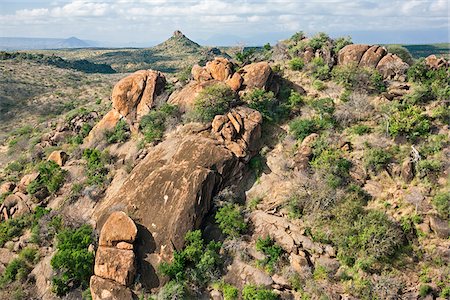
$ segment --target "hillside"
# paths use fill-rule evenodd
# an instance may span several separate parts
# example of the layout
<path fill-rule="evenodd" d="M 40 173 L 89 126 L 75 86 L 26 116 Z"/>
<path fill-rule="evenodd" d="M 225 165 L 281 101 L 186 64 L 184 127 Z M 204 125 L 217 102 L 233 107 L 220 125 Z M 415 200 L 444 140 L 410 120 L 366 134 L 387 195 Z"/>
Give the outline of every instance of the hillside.
<path fill-rule="evenodd" d="M 127 74 L 88 74 L 26 60 L 0 60 L 2 98 L 0 156 L 0 299 L 91 299 L 95 300 L 176 299 L 272 300 L 311 299 L 449 299 L 450 295 L 450 160 L 449 61 L 435 56 L 409 64 L 379 45 L 352 44 L 349 38 L 332 39 L 323 32 L 309 38 L 300 32 L 272 47 L 266 46 L 255 53 L 250 49 L 239 54 L 235 61 L 219 56 L 191 67 L 189 75 L 179 73 L 178 78 L 150 68 Z M 127 51 L 150 51 L 171 57 L 185 51 L 184 59 L 199 58 L 205 49 L 176 31 L 170 39 L 150 50 L 129 49 L 120 54 L 97 49 L 86 55 L 128 61 Z"/>

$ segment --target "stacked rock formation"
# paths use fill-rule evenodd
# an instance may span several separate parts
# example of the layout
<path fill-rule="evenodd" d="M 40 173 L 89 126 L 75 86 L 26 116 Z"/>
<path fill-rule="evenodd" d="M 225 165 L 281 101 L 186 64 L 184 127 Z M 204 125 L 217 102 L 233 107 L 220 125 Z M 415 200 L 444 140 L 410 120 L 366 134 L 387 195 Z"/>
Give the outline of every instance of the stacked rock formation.
<path fill-rule="evenodd" d="M 166 81 L 165 76 L 160 72 L 152 70 L 140 70 L 122 79 L 114 86 L 111 97 L 113 109 L 107 113 L 91 131 L 87 139 L 88 148 L 94 146 L 98 141 L 103 139 L 103 135 L 105 131 L 112 130 L 119 120 L 124 118 L 130 126 L 131 131 L 136 132 L 138 129 L 138 125 L 141 118 L 149 112 L 156 103 L 156 98 L 163 93 Z"/>
<path fill-rule="evenodd" d="M 191 75 L 194 80 L 190 82 L 180 90 L 173 93 L 169 98 L 168 103 L 177 105 L 183 113 L 193 106 L 196 97 L 205 87 L 215 84 L 226 84 L 235 92 L 257 88 L 262 89 L 277 89 L 272 84 L 272 78 L 273 74 L 268 62 L 260 62 L 247 65 L 237 72 L 233 72 L 234 66 L 230 61 L 224 58 L 218 57 L 208 63 L 203 67 L 198 65 L 194 65 L 191 71 Z"/>
<path fill-rule="evenodd" d="M 133 283 L 136 272 L 136 266 L 134 248 L 134 244 L 137 234 L 137 228 L 134 222 L 123 212 L 118 211 L 111 214 L 106 221 L 101 230 L 99 241 L 99 245 L 96 254 L 94 269 L 94 275 L 91 277 L 90 284 L 91 293 L 93 300 L 122 300 L 133 299 L 133 293 L 128 287 Z"/>
<path fill-rule="evenodd" d="M 351 44 L 346 46 L 339 51 L 338 56 L 338 65 L 344 65 L 353 64 L 362 67 L 376 68 L 385 79 L 404 79 L 405 72 L 409 67 L 408 63 L 403 62 L 401 58 L 394 54 L 388 53 L 386 49 L 383 47 L 376 45 Z"/>
<path fill-rule="evenodd" d="M 118 191 L 98 204 L 94 216 L 98 221 L 108 215 L 111 209 L 120 209 L 132 214 L 140 225 L 140 237 L 136 249 L 141 283 L 147 288 L 155 288 L 161 286 L 161 280 L 156 273 L 157 266 L 164 260 L 170 260 L 174 250 L 181 250 L 184 244 L 184 237 L 187 231 L 198 229 L 210 208 L 213 195 L 223 188 L 242 179 L 246 160 L 250 159 L 254 153 L 258 153 L 262 118 L 260 113 L 250 108 L 238 107 L 228 115 L 216 117 L 212 131 L 208 127 L 191 124 L 186 125 L 170 135 L 162 142 L 150 150 L 146 157 L 133 169 Z"/>

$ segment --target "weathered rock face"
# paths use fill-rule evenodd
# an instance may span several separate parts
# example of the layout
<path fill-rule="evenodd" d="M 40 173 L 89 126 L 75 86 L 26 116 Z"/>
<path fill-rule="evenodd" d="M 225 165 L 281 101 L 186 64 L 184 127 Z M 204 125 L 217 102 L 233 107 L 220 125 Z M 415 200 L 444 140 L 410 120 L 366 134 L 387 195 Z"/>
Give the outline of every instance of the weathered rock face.
<path fill-rule="evenodd" d="M 96 147 L 100 143 L 104 142 L 104 133 L 113 129 L 119 121 L 121 117 L 120 113 L 113 109 L 106 114 L 92 129 L 89 133 L 88 137 L 85 140 L 85 145 L 89 148 Z"/>
<path fill-rule="evenodd" d="M 99 247 L 96 253 L 94 269 L 94 276 L 91 277 L 90 286 L 92 296 L 94 300 L 99 299 L 133 299 L 133 293 L 126 287 L 132 284 L 136 273 L 136 262 L 133 247 L 137 234 L 137 228 L 133 221 L 123 212 L 117 211 L 111 213 L 101 229 L 99 241 Z"/>
<path fill-rule="evenodd" d="M 344 65 L 353 64 L 362 67 L 376 68 L 385 79 L 405 80 L 404 76 L 409 65 L 401 60 L 397 55 L 389 53 L 388 54 L 385 48 L 376 45 L 372 46 L 359 44 L 351 44 L 353 45 L 348 45 L 341 49 L 338 54 L 338 65 Z"/>
<path fill-rule="evenodd" d="M 211 85 L 219 83 L 218 81 L 212 80 L 206 81 L 192 81 L 185 86 L 180 90 L 176 91 L 172 93 L 168 100 L 168 104 L 177 105 L 180 112 L 185 112 L 189 110 L 194 104 L 194 102 L 199 93 L 205 88 Z"/>
<path fill-rule="evenodd" d="M 14 217 L 14 218 L 22 216 L 31 212 L 31 207 L 29 199 L 29 196 L 24 194 L 20 192 L 16 192 L 15 194 L 8 195 L 4 200 L 0 208 L 0 222 L 2 219 L 7 220 L 10 218 Z"/>
<path fill-rule="evenodd" d="M 157 71 L 149 70 L 140 70 L 120 80 L 114 87 L 112 93 L 112 101 L 113 107 L 120 115 L 124 117 L 132 124 L 141 117 L 149 112 L 157 95 L 161 94 L 164 88 L 166 80 L 163 74 Z"/>
<path fill-rule="evenodd" d="M 213 60 L 214 61 L 209 61 L 206 65 L 206 70 L 210 73 L 212 78 L 219 81 L 224 81 L 230 78 L 233 72 L 232 68 L 233 66 L 232 65 L 227 59 L 218 57 Z"/>
<path fill-rule="evenodd" d="M 121 209 L 133 215 L 138 223 L 139 230 L 136 248 L 139 268 L 138 272 L 142 275 L 142 282 L 148 287 L 152 288 L 160 285 L 155 269 L 162 259 L 170 259 L 174 249 L 181 249 L 184 244 L 184 237 L 186 232 L 199 227 L 205 215 L 210 208 L 212 198 L 219 189 L 240 178 L 244 164 L 223 141 L 218 141 L 210 130 L 192 128 L 193 125 L 187 125 L 151 150 L 142 162 L 135 167 L 116 194 L 100 203 L 96 209 L 94 216 L 100 225 L 104 215 L 109 215 L 110 210 Z M 247 108 L 238 109 L 234 112 L 247 112 L 241 118 L 243 122 L 239 136 L 242 140 L 248 135 L 249 144 L 243 150 L 250 154 L 255 148 L 253 139 L 258 136 L 262 119 L 260 113 Z"/>
<path fill-rule="evenodd" d="M 243 86 L 248 89 L 257 88 L 263 89 L 267 87 L 269 79 L 272 74 L 272 70 L 267 62 L 260 62 L 256 63 L 250 64 L 244 67 L 241 72 L 241 75 L 243 79 Z"/>
<path fill-rule="evenodd" d="M 314 133 L 305 138 L 302 142 L 296 153 L 294 157 L 294 160 L 299 169 L 306 169 L 309 165 L 309 161 L 312 154 L 313 148 L 312 148 L 314 141 L 318 138 L 318 134 Z"/>

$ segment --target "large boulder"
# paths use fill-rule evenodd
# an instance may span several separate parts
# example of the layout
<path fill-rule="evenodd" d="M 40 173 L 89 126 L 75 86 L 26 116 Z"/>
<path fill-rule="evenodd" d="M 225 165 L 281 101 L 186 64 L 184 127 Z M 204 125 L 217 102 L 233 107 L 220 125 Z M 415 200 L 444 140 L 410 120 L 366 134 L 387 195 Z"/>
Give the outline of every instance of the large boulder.
<path fill-rule="evenodd" d="M 352 44 L 344 47 L 339 51 L 338 56 L 338 64 L 342 65 L 353 64 L 358 65 L 362 58 L 365 53 L 370 47 L 369 45 L 357 44 Z"/>
<path fill-rule="evenodd" d="M 378 64 L 376 68 L 384 78 L 391 79 L 401 79 L 404 75 L 409 67 L 408 63 L 403 62 L 401 58 L 394 54 L 389 53 L 381 59 Z"/>
<path fill-rule="evenodd" d="M 243 86 L 248 89 L 258 88 L 260 89 L 264 89 L 268 87 L 268 84 L 272 74 L 272 70 L 267 62 L 257 62 L 259 63 L 254 63 L 247 65 L 239 72 L 243 79 Z"/>
<path fill-rule="evenodd" d="M 135 224 L 125 213 L 121 211 L 117 211 L 112 213 L 104 224 L 100 233 L 99 246 L 116 246 L 120 242 L 126 242 L 131 244 L 135 241 L 137 234 L 137 228 Z"/>
<path fill-rule="evenodd" d="M 441 57 L 438 58 L 436 55 L 429 55 L 429 56 L 425 58 L 425 62 L 428 67 L 435 70 L 442 68 L 448 67 L 449 65 L 449 63 L 445 58 Z"/>
<path fill-rule="evenodd" d="M 155 271 L 161 261 L 170 259 L 174 250 L 180 250 L 184 245 L 184 237 L 187 231 L 198 228 L 202 222 L 204 217 L 211 207 L 211 200 L 217 191 L 242 177 L 242 172 L 245 165 L 223 142 L 217 140 L 214 134 L 210 132 L 191 124 L 181 128 L 151 150 L 147 155 L 132 171 L 121 187 L 116 193 L 102 201 L 96 208 L 94 215 L 100 227 L 104 216 L 108 216 L 111 210 L 121 209 L 133 215 L 138 225 L 138 236 L 135 245 L 141 279 L 145 286 L 152 288 L 160 286 L 160 280 Z M 252 123 L 248 121 L 247 127 L 251 131 L 257 131 L 261 129 L 250 129 Z M 245 124 L 242 128 L 241 137 L 245 136 L 246 129 Z M 254 123 L 253 127 L 260 127 L 261 123 Z M 250 115 L 258 112 L 248 109 Z M 243 150 L 253 149 L 253 144 Z M 251 117 L 243 116 L 244 122 Z M 257 142 L 249 138 L 250 143 Z"/>
<path fill-rule="evenodd" d="M 54 150 L 49 156 L 47 160 L 49 161 L 53 161 L 54 162 L 60 166 L 62 166 L 65 164 L 69 157 L 67 153 L 61 150 Z"/>
<path fill-rule="evenodd" d="M 104 136 L 105 132 L 113 130 L 113 129 L 122 117 L 118 111 L 112 109 L 95 125 L 89 133 L 88 137 L 85 139 L 85 143 L 86 147 L 91 148 L 96 147 L 100 143 L 105 142 Z"/>
<path fill-rule="evenodd" d="M 114 87 L 112 93 L 112 106 L 120 115 L 124 117 L 132 124 L 141 117 L 149 112 L 152 107 L 156 97 L 163 92 L 166 80 L 163 74 L 157 71 L 149 70 L 140 70 L 120 80 Z"/>
<path fill-rule="evenodd" d="M 120 284 L 125 285 L 130 285 L 133 281 L 136 270 L 135 263 L 135 256 L 133 251 L 129 249 L 119 249 L 111 247 L 104 247 L 102 246 L 98 248 L 96 255 L 94 269 L 94 274 L 105 279 L 110 279 L 115 281 Z"/>

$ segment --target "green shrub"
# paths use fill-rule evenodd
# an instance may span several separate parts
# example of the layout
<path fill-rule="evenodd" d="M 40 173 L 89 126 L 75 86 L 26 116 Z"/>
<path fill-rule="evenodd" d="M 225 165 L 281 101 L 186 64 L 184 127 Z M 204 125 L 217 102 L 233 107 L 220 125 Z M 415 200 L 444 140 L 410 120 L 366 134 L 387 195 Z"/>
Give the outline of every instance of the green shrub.
<path fill-rule="evenodd" d="M 441 68 L 437 70 L 430 69 L 426 64 L 425 59 L 421 59 L 410 67 L 407 72 L 408 80 L 411 82 L 419 83 L 426 86 L 431 87 L 434 97 L 440 100 L 444 100 L 449 99 L 450 95 L 450 78 L 445 68 Z"/>
<path fill-rule="evenodd" d="M 331 74 L 330 73 L 330 68 L 321 57 L 314 57 L 308 66 L 309 72 L 309 73 L 314 79 L 325 80 L 329 79 Z"/>
<path fill-rule="evenodd" d="M 440 297 L 444 299 L 446 299 L 450 298 L 450 286 L 447 286 L 443 288 L 440 294 Z"/>
<path fill-rule="evenodd" d="M 247 285 L 243 287 L 242 296 L 243 300 L 275 300 L 279 298 L 277 294 L 270 290 L 268 290 L 261 286 L 251 285 Z"/>
<path fill-rule="evenodd" d="M 334 81 L 342 85 L 345 89 L 353 91 L 354 90 L 360 90 L 365 91 L 371 93 L 377 93 L 384 92 L 386 89 L 383 79 L 380 73 L 376 70 L 368 68 L 361 68 L 354 64 L 348 64 L 334 67 L 332 71 L 332 77 Z"/>
<path fill-rule="evenodd" d="M 391 115 L 389 119 L 389 133 L 393 136 L 403 135 L 410 139 L 416 139 L 414 138 L 425 136 L 429 134 L 431 127 L 430 121 L 427 119 L 426 115 L 422 113 L 422 109 L 420 107 L 413 105 L 405 105 L 407 106 L 399 105 L 394 111 Z"/>
<path fill-rule="evenodd" d="M 128 125 L 126 121 L 122 119 L 116 125 L 113 129 L 112 131 L 106 131 L 105 133 L 105 137 L 107 141 L 109 144 L 118 143 L 122 143 L 128 140 L 130 135 L 129 132 L 130 130 Z"/>
<path fill-rule="evenodd" d="M 267 256 L 263 259 L 257 261 L 258 265 L 263 266 L 268 273 L 273 273 L 276 264 L 281 256 L 283 252 L 282 248 L 275 243 L 268 235 L 265 239 L 259 238 L 256 242 L 256 250 L 260 251 Z"/>
<path fill-rule="evenodd" d="M 88 178 L 87 183 L 90 184 L 100 185 L 104 183 L 107 173 L 108 175 L 108 170 L 105 165 L 106 157 L 104 154 L 97 149 L 90 149 L 88 148 L 83 151 L 82 157 L 86 160 L 87 176 Z"/>
<path fill-rule="evenodd" d="M 166 123 L 169 117 L 173 117 L 177 111 L 177 107 L 168 104 L 164 104 L 158 109 L 150 111 L 148 114 L 141 119 L 140 126 L 141 131 L 143 132 L 145 141 L 150 143 L 161 139 L 166 129 Z"/>
<path fill-rule="evenodd" d="M 290 132 L 297 140 L 301 141 L 306 137 L 311 134 L 316 132 L 319 131 L 318 124 L 317 126 L 317 121 L 313 119 L 307 119 L 297 118 L 290 122 L 289 126 Z"/>
<path fill-rule="evenodd" d="M 319 32 L 309 39 L 308 44 L 311 47 L 315 50 L 322 49 L 325 45 L 330 39 L 328 35 L 327 34 L 323 32 Z"/>
<path fill-rule="evenodd" d="M 52 193 L 56 192 L 63 184 L 65 179 L 66 171 L 61 169 L 60 166 L 53 161 L 46 161 L 41 163 L 38 167 L 39 177 L 30 183 L 27 188 L 27 192 L 30 194 L 34 194 L 44 188 L 49 192 Z"/>
<path fill-rule="evenodd" d="M 325 83 L 319 80 L 314 80 L 312 84 L 313 87 L 318 91 L 322 91 L 326 89 L 326 87 Z"/>
<path fill-rule="evenodd" d="M 17 280 L 21 281 L 25 280 L 33 268 L 33 266 L 38 258 L 38 253 L 36 249 L 27 247 L 23 249 L 19 254 L 18 258 L 13 259 L 6 267 L 0 279 L 0 286 L 5 286 L 3 285 L 8 284 Z"/>
<path fill-rule="evenodd" d="M 433 290 L 431 286 L 424 284 L 426 285 L 421 285 L 419 289 L 419 295 L 420 297 L 424 297 L 431 293 L 432 293 Z"/>
<path fill-rule="evenodd" d="M 432 159 L 427 159 L 423 160 L 420 160 L 417 164 L 417 172 L 419 176 L 419 177 L 424 178 L 422 177 L 429 176 L 438 175 L 442 168 L 442 164 L 440 161 Z"/>
<path fill-rule="evenodd" d="M 295 57 L 289 61 L 289 67 L 290 69 L 295 71 L 299 71 L 303 69 L 305 64 L 303 60 L 301 58 Z"/>
<path fill-rule="evenodd" d="M 445 219 L 450 220 L 450 193 L 446 192 L 440 192 L 435 195 L 432 200 L 432 203 L 438 212 L 440 216 L 441 217 Z"/>
<path fill-rule="evenodd" d="M 214 117 L 216 115 L 222 114 L 228 111 L 231 103 L 234 99 L 234 93 L 227 85 L 223 84 L 214 84 L 203 89 L 199 94 L 194 101 L 194 105 L 191 117 L 194 121 L 207 122 L 211 121 Z"/>
<path fill-rule="evenodd" d="M 240 207 L 236 204 L 227 203 L 223 207 L 219 208 L 215 216 L 215 219 L 219 227 L 223 233 L 233 238 L 241 235 L 246 230 L 247 226 L 244 220 Z"/>
<path fill-rule="evenodd" d="M 334 41 L 334 45 L 333 52 L 336 54 L 338 54 L 339 51 L 346 46 L 352 44 L 351 37 L 349 36 L 347 37 L 340 37 L 335 39 Z"/>
<path fill-rule="evenodd" d="M 315 269 L 313 275 L 314 280 L 326 280 L 328 277 L 328 271 L 324 266 L 318 265 Z"/>
<path fill-rule="evenodd" d="M 189 231 L 185 237 L 185 247 L 183 250 L 174 252 L 173 259 L 171 263 L 164 262 L 159 265 L 159 272 L 163 275 L 168 276 L 170 280 L 180 283 L 188 283 L 197 287 L 201 288 L 211 281 L 216 280 L 219 276 L 219 268 L 222 263 L 218 252 L 222 244 L 212 241 L 206 246 L 202 238 L 200 229 L 195 231 Z"/>
<path fill-rule="evenodd" d="M 311 102 L 310 101 L 310 106 L 318 113 L 321 119 L 323 119 L 331 115 L 335 110 L 334 102 L 333 99 L 329 98 L 319 98 L 321 99 L 316 99 Z"/>
<path fill-rule="evenodd" d="M 358 124 L 351 127 L 349 130 L 350 133 L 355 134 L 360 136 L 366 134 L 371 133 L 372 130 L 371 129 L 369 126 L 362 124 Z"/>
<path fill-rule="evenodd" d="M 249 107 L 259 111 L 262 115 L 265 120 L 272 121 L 277 121 L 282 118 L 281 111 L 278 105 L 278 101 L 275 97 L 274 93 L 270 91 L 268 92 L 262 89 L 255 89 L 245 95 L 240 99 L 247 103 Z"/>
<path fill-rule="evenodd" d="M 450 108 L 449 106 L 444 104 L 445 105 L 440 105 L 435 108 L 431 111 L 431 117 L 444 123 L 449 123 L 450 117 Z"/>
<path fill-rule="evenodd" d="M 32 221 L 29 216 L 21 216 L 23 217 L 13 218 L 9 219 L 3 222 L 0 222 L 0 246 L 3 247 L 4 243 L 8 241 L 12 240 L 13 238 L 21 236 L 25 228 L 29 227 L 31 225 Z"/>
<path fill-rule="evenodd" d="M 255 49 L 251 49 L 253 48 L 249 49 L 242 49 L 242 51 L 235 54 L 235 58 L 239 63 L 242 67 L 243 66 L 253 61 L 254 59 L 255 53 Z"/>
<path fill-rule="evenodd" d="M 57 243 L 56 247 L 57 251 L 51 260 L 51 265 L 57 275 L 52 278 L 53 291 L 59 296 L 63 296 L 72 289 L 81 286 L 82 289 L 89 287 L 89 282 L 90 278 L 93 273 L 94 254 L 88 251 L 88 247 L 93 243 L 92 232 L 92 228 L 88 225 L 83 225 L 77 229 L 65 229 L 57 235 Z"/>
<path fill-rule="evenodd" d="M 187 289 L 184 283 L 185 282 L 170 281 L 162 287 L 158 295 L 158 299 L 165 300 L 182 299 L 186 299 L 188 298 L 188 294 Z"/>
<path fill-rule="evenodd" d="M 363 161 L 365 166 L 366 170 L 370 170 L 378 172 L 386 167 L 391 160 L 392 156 L 387 149 L 377 148 L 370 148 L 365 150 Z"/>
<path fill-rule="evenodd" d="M 230 284 L 221 281 L 219 282 L 214 284 L 213 287 L 221 291 L 223 295 L 224 300 L 237 300 L 239 297 L 239 290 L 234 286 Z"/>
<path fill-rule="evenodd" d="M 342 157 L 341 152 L 335 149 L 329 148 L 322 149 L 315 147 L 313 150 L 313 157 L 311 160 L 310 164 L 314 169 L 324 176 L 325 176 L 325 180 L 330 187 L 336 188 L 341 186 L 349 180 L 349 171 L 352 165 L 350 161 Z"/>

